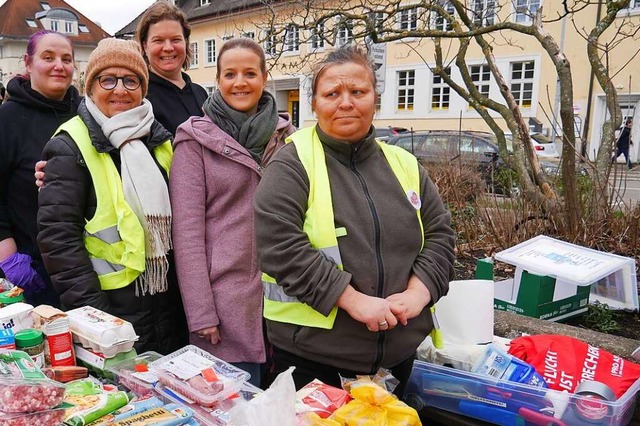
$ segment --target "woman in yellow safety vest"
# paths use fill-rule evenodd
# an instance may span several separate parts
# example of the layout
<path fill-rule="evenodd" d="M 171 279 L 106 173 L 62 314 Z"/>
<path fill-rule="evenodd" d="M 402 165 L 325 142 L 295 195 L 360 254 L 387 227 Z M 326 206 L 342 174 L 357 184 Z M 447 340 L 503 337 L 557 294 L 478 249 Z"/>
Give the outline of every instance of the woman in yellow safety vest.
<path fill-rule="evenodd" d="M 167 183 L 172 159 L 171 134 L 156 121 L 150 103 L 145 99 L 149 78 L 147 66 L 136 42 L 104 38 L 90 56 L 85 73 L 85 90 L 87 95 L 78 108 L 78 115 L 62 125 L 44 148 L 46 184 L 39 192 L 38 241 L 46 268 L 65 308 L 70 309 L 88 305 L 130 321 L 140 338 L 134 347 L 139 351 L 154 350 L 165 354 L 186 344 L 186 324 L 171 258 L 171 208 Z"/>
<path fill-rule="evenodd" d="M 263 272 L 264 308 L 269 341 L 273 344 L 276 373 L 295 365 L 293 376 L 298 388 L 316 378 L 330 385 L 340 386 L 340 378 L 375 373 L 380 367 L 389 368 L 401 383 L 396 392 L 401 393 L 410 372 L 417 347 L 434 327 L 428 307 L 446 294 L 453 275 L 454 235 L 447 212 L 434 185 L 415 157 L 400 148 L 377 142 L 372 124 L 377 96 L 375 72 L 365 51 L 354 45 L 332 51 L 318 65 L 312 79 L 312 107 L 317 117 L 317 125 L 295 132 L 266 169 L 256 194 L 256 234 L 259 264 Z"/>

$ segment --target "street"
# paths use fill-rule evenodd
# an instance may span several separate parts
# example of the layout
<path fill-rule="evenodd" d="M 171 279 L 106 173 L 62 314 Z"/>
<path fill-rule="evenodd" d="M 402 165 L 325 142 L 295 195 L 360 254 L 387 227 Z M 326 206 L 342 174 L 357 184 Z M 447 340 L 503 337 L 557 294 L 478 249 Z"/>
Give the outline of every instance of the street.
<path fill-rule="evenodd" d="M 635 169 L 628 171 L 625 164 L 617 164 L 615 170 L 612 170 L 610 181 L 612 185 L 612 190 L 618 194 L 618 198 L 619 204 L 623 203 L 632 206 L 640 202 L 640 167 L 637 165 Z"/>

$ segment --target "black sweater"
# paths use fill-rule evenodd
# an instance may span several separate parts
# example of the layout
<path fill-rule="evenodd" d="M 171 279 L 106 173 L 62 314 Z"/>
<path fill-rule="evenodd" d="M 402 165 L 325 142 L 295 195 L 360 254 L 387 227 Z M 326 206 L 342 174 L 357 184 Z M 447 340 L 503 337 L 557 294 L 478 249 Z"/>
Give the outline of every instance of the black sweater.
<path fill-rule="evenodd" d="M 0 241 L 14 237 L 19 253 L 30 254 L 36 263 L 36 270 L 42 273 L 43 269 L 38 267 L 41 262 L 36 239 L 38 231 L 37 227 L 38 191 L 35 185 L 34 170 L 35 163 L 40 160 L 43 148 L 58 127 L 76 114 L 80 98 L 77 90 L 72 85 L 62 101 L 50 100 L 31 88 L 30 81 L 17 76 L 9 82 L 7 89 L 10 95 L 9 101 L 0 107 Z"/>
<path fill-rule="evenodd" d="M 150 71 L 149 88 L 147 98 L 152 104 L 155 118 L 159 122 L 174 136 L 178 126 L 192 116 L 203 116 L 202 106 L 208 95 L 205 89 L 191 81 L 190 77 L 186 74 L 182 72 L 182 76 L 186 83 L 185 87 L 181 89 L 169 81 Z"/>

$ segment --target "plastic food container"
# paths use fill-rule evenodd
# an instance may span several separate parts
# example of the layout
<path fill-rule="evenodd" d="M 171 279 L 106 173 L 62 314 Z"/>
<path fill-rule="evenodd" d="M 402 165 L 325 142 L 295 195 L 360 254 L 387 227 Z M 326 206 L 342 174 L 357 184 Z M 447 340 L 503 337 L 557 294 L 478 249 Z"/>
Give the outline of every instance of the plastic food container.
<path fill-rule="evenodd" d="M 0 293 L 0 307 L 9 306 L 9 305 L 25 301 L 24 296 L 21 290 L 16 294 L 15 288 L 10 290 Z"/>
<path fill-rule="evenodd" d="M 5 413 L 0 411 L 0 426 L 49 426 L 62 424 L 65 414 L 66 406 L 62 406 L 60 407 L 33 413 Z"/>
<path fill-rule="evenodd" d="M 413 369 L 405 390 L 405 401 L 419 411 L 426 406 L 431 406 L 496 424 L 519 424 L 525 422 L 538 425 L 546 424 L 573 426 L 616 426 L 629 424 L 633 415 L 636 402 L 636 396 L 640 389 L 640 378 L 621 397 L 614 401 L 598 401 L 599 408 L 603 408 L 604 414 L 595 420 L 581 416 L 580 408 L 593 404 L 593 400 L 586 396 L 565 393 L 554 390 L 508 381 L 437 365 L 417 360 L 414 364 Z"/>
<path fill-rule="evenodd" d="M 59 405 L 63 401 L 65 386 L 48 378 L 34 363 L 30 356 L 23 351 L 9 350 L 0 352 L 0 411 L 8 413 L 29 413 L 51 409 Z"/>
<path fill-rule="evenodd" d="M 34 322 L 31 313 L 33 309 L 33 306 L 29 304 L 18 302 L 2 308 L 0 308 L 0 329 L 8 329 L 10 328 L 15 332 L 25 329 L 33 328 Z"/>
<path fill-rule="evenodd" d="M 107 369 L 113 373 L 116 382 L 123 385 L 128 388 L 137 395 L 141 396 L 149 393 L 158 382 L 158 378 L 155 372 L 149 368 L 149 364 L 160 359 L 164 356 L 154 351 L 148 351 L 129 359 L 114 364 Z"/>
<path fill-rule="evenodd" d="M 250 378 L 250 374 L 192 345 L 189 345 L 151 363 L 148 368 L 155 370 L 160 383 L 203 406 L 211 407 L 217 402 L 238 391 L 244 382 Z"/>
<path fill-rule="evenodd" d="M 167 388 L 160 383 L 155 389 L 156 394 L 163 400 L 167 402 L 172 402 L 186 406 L 193 410 L 195 418 L 203 425 L 208 426 L 227 426 L 232 424 L 229 412 L 232 408 L 246 401 L 249 401 L 264 391 L 246 382 L 241 384 L 240 389 L 226 398 L 218 401 L 211 407 L 204 407 Z"/>
<path fill-rule="evenodd" d="M 89 348 L 94 351 L 102 353 L 108 358 L 112 357 L 121 352 L 125 352 L 130 351 L 138 337 L 135 333 L 133 326 L 129 322 L 89 306 L 85 306 L 67 312 L 70 328 L 76 342 L 78 342 L 84 347 Z"/>

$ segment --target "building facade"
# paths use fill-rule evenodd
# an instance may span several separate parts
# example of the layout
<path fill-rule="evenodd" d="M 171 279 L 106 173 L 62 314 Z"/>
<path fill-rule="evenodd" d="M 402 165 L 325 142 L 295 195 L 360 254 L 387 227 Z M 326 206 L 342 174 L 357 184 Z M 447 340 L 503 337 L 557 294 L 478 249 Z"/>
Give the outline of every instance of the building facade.
<path fill-rule="evenodd" d="M 79 79 L 86 66 L 89 55 L 97 45 L 100 40 L 110 36 L 104 30 L 62 0 L 8 0 L 0 6 L 0 81 L 5 85 L 12 77 L 25 71 L 24 56 L 28 41 L 32 34 L 44 29 L 56 31 L 65 34 L 73 42 L 77 69 L 74 75 L 74 83 L 77 85 Z"/>
<path fill-rule="evenodd" d="M 311 29 L 307 23 L 316 3 L 326 11 L 328 1 L 306 2 L 312 6 L 306 10 L 298 7 L 304 2 L 269 2 L 269 6 L 258 0 L 177 0 L 176 4 L 184 10 L 192 26 L 191 45 L 194 55 L 189 73 L 193 80 L 211 91 L 216 87 L 216 54 L 223 43 L 233 37 L 250 37 L 261 43 L 269 59 L 270 81 L 268 88 L 276 96 L 279 110 L 289 110 L 297 126 L 306 126 L 315 122 L 309 99 L 309 79 L 312 63 L 335 46 L 351 42 L 365 31 L 362 23 L 340 20 L 334 17 Z M 434 73 L 434 43 L 431 38 L 406 37 L 376 46 L 381 91 L 375 126 L 397 126 L 419 130 L 440 129 L 489 130 L 485 122 L 469 104 Z M 576 133 L 587 154 L 593 158 L 601 137 L 601 127 L 607 116 L 604 93 L 595 79 L 588 61 L 586 35 L 606 13 L 606 6 L 593 2 L 561 19 L 563 3 L 549 0 L 468 0 L 469 13 L 476 22 L 488 25 L 500 22 L 531 23 L 539 10 L 544 30 L 554 38 L 571 64 L 573 80 Z M 484 37 L 491 43 L 496 64 L 532 129 L 552 137 L 560 135 L 559 110 L 557 72 L 548 54 L 534 38 L 512 31 L 504 30 Z M 634 37 L 623 38 L 621 34 L 640 25 L 640 0 L 631 0 L 629 7 L 618 13 L 613 24 L 600 40 L 601 45 L 609 44 L 609 52 L 600 51 L 616 88 L 623 116 L 632 116 L 640 98 L 640 60 L 634 59 L 638 49 Z M 385 27 L 410 32 L 427 27 L 443 30 L 451 28 L 446 20 L 426 14 L 415 2 L 402 1 L 403 10 L 390 19 L 375 5 L 379 0 L 357 3 L 371 10 L 364 12 L 383 32 Z M 471 42 L 466 55 L 468 70 L 478 90 L 492 99 L 504 104 L 499 88 L 478 46 Z M 442 39 L 445 65 L 454 81 L 462 83 L 460 71 L 455 64 L 455 54 L 460 48 L 460 40 Z M 456 20 L 455 12 L 445 0 L 441 4 Z M 344 5 L 337 10 L 356 11 Z M 335 6 L 351 3 L 334 1 Z"/>

